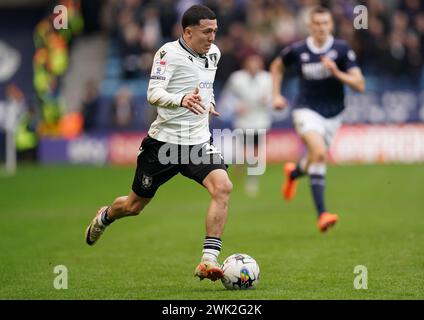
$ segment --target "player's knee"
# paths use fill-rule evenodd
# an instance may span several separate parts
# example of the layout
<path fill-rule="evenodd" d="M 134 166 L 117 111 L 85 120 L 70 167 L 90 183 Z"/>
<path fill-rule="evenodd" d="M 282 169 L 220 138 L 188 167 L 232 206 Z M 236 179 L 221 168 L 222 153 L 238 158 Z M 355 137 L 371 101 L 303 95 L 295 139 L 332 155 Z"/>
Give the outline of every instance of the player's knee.
<path fill-rule="evenodd" d="M 315 151 L 317 152 L 313 152 L 311 156 L 312 160 L 311 162 L 318 163 L 325 163 L 327 159 L 325 151 Z"/>
<path fill-rule="evenodd" d="M 231 181 L 228 179 L 221 181 L 214 186 L 214 189 L 212 193 L 214 197 L 228 197 L 230 193 L 231 193 L 233 189 L 233 185 Z"/>
<path fill-rule="evenodd" d="M 232 182 L 228 179 L 227 180 L 224 184 L 224 186 L 223 191 L 227 194 L 229 195 L 232 191 L 233 190 L 233 186 Z"/>

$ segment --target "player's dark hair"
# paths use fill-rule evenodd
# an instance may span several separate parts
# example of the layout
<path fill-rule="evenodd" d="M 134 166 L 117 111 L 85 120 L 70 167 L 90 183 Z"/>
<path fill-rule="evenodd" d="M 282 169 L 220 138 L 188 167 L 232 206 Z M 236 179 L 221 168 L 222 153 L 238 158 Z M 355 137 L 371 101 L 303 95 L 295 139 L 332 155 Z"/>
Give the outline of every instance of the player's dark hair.
<path fill-rule="evenodd" d="M 331 17 L 332 15 L 331 10 L 327 8 L 322 6 L 316 6 L 318 7 L 314 7 L 311 11 L 310 14 L 311 18 L 314 14 L 322 14 L 326 13 L 330 14 Z"/>
<path fill-rule="evenodd" d="M 183 31 L 186 27 L 191 26 L 195 26 L 200 24 L 200 20 L 205 19 L 212 20 L 216 19 L 216 14 L 209 8 L 205 6 L 201 5 L 194 5 L 187 9 L 184 13 L 182 19 L 182 23 Z"/>

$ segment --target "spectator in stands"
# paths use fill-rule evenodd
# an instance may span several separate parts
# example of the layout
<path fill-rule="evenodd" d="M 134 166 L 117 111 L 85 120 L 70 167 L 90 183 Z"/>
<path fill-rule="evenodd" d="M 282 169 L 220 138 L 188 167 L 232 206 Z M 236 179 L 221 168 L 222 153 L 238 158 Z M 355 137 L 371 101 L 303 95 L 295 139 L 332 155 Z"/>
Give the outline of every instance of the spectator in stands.
<path fill-rule="evenodd" d="M 213 9 L 217 16 L 217 20 L 220 22 L 219 28 L 219 32 L 223 34 L 227 34 L 231 25 L 236 22 L 245 23 L 245 16 L 246 12 L 242 8 L 238 6 L 237 1 L 233 0 L 219 0 L 215 1 L 210 1 L 209 7 Z"/>
<path fill-rule="evenodd" d="M 84 123 L 83 128 L 84 132 L 90 131 L 96 128 L 96 120 L 99 112 L 98 107 L 99 109 L 99 98 L 97 86 L 93 80 L 86 82 L 84 95 L 82 99 L 82 106 L 81 111 L 83 115 Z"/>
<path fill-rule="evenodd" d="M 121 130 L 130 129 L 133 124 L 135 112 L 133 102 L 133 95 L 131 91 L 126 87 L 119 88 L 119 90 L 112 105 L 111 114 L 111 128 L 114 129 Z"/>
<path fill-rule="evenodd" d="M 9 84 L 6 89 L 6 96 L 8 108 L 10 108 L 6 125 L 11 126 L 12 131 L 14 131 L 16 144 L 17 158 L 18 162 L 35 162 L 37 159 L 38 137 L 37 130 L 38 122 L 35 108 L 32 106 L 27 106 L 24 93 L 14 84 Z"/>
<path fill-rule="evenodd" d="M 421 55 L 424 59 L 424 12 L 422 12 L 418 14 L 415 19 L 415 28 L 418 34 L 420 41 L 419 39 L 421 50 Z"/>
<path fill-rule="evenodd" d="M 120 47 L 122 55 L 123 77 L 126 79 L 130 79 L 135 78 L 141 76 L 140 57 L 143 51 L 141 43 L 142 41 L 142 36 L 141 29 L 136 23 L 132 22 L 125 26 L 123 33 L 123 41 Z"/>
<path fill-rule="evenodd" d="M 421 68 L 423 64 L 423 58 L 421 48 L 422 44 L 420 43 L 420 39 L 417 33 L 413 31 L 409 31 L 406 36 L 405 41 L 407 66 L 406 70 L 410 85 L 418 87 L 422 71 Z"/>
<path fill-rule="evenodd" d="M 179 26 L 178 20 L 177 18 L 177 14 L 174 8 L 174 0 L 160 0 L 158 5 L 160 8 L 159 12 L 159 16 L 160 26 L 162 34 L 162 42 L 166 42 L 171 41 L 174 39 L 172 32 L 173 28 L 177 25 Z"/>

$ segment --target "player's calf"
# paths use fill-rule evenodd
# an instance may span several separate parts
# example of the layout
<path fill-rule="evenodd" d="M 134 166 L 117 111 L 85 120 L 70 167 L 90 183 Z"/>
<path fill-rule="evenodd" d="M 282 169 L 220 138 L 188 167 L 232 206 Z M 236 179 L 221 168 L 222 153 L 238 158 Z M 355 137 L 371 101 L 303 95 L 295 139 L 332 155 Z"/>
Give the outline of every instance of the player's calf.
<path fill-rule="evenodd" d="M 126 216 L 135 216 L 139 215 L 143 208 L 142 204 L 141 204 L 138 202 L 133 202 L 131 203 L 127 202 L 124 208 L 125 213 L 126 211 Z"/>

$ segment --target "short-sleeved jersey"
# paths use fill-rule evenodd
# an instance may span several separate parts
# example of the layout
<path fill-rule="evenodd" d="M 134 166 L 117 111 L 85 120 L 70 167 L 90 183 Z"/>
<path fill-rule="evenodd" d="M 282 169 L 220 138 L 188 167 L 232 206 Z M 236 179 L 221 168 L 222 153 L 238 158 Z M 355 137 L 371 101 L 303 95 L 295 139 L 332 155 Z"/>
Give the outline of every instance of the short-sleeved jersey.
<path fill-rule="evenodd" d="M 207 54 L 200 56 L 194 51 L 181 39 L 167 43 L 160 48 L 155 55 L 147 95 L 148 100 L 150 104 L 158 107 L 158 114 L 156 120 L 152 123 L 148 135 L 159 141 L 182 145 L 195 145 L 209 141 L 211 135 L 209 129 L 209 112 L 210 104 L 215 103 L 214 99 L 213 86 L 216 71 L 221 54 L 217 46 L 213 44 Z M 185 95 L 193 92 L 198 87 L 201 98 L 201 102 L 207 109 L 204 114 L 197 115 L 180 105 Z"/>
<path fill-rule="evenodd" d="M 356 60 L 355 54 L 346 41 L 337 39 L 331 36 L 320 49 L 315 46 L 311 37 L 296 43 L 282 50 L 280 55 L 286 67 L 293 66 L 296 68 L 296 74 L 300 76 L 299 92 L 295 102 L 295 108 L 309 108 L 317 112 L 327 118 L 333 117 L 342 112 L 345 107 L 344 102 L 344 87 L 342 82 L 337 79 L 326 69 L 321 61 L 321 56 L 326 56 L 334 60 L 340 70 L 346 72 L 350 69 L 358 66 Z"/>

